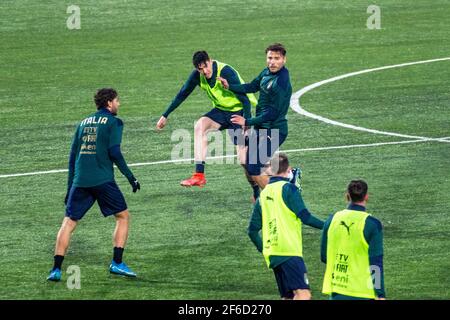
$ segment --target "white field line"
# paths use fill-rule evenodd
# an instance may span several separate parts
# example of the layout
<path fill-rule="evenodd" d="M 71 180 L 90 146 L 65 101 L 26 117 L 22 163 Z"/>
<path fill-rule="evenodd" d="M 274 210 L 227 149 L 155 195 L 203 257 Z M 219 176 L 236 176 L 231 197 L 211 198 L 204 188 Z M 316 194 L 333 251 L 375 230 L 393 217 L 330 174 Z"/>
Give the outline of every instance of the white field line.
<path fill-rule="evenodd" d="M 443 142 L 450 142 L 446 139 L 440 138 L 432 138 L 420 136 L 409 135 L 366 128 L 340 122 L 317 115 L 307 111 L 300 105 L 300 99 L 303 95 L 312 90 L 323 85 L 346 78 L 362 74 L 378 71 L 415 65 L 450 60 L 450 57 L 449 57 L 427 60 L 405 63 L 374 68 L 348 73 L 314 83 L 303 88 L 292 95 L 290 103 L 293 110 L 298 113 L 303 115 L 332 125 L 339 126 L 355 130 L 363 131 L 371 133 L 413 139 L 421 139 Z"/>
<path fill-rule="evenodd" d="M 374 147 L 387 145 L 391 145 L 404 144 L 425 142 L 436 141 L 433 139 L 424 138 L 426 139 L 406 140 L 389 142 L 385 142 L 366 144 L 343 145 L 337 146 L 320 147 L 296 149 L 284 150 L 281 151 L 288 153 L 303 152 L 309 152 L 330 150 L 343 149 L 359 148 L 370 147 Z M 67 169 L 55 169 L 57 170 L 41 171 L 30 172 L 24 173 L 20 173 L 0 175 L 0 178 L 6 178 L 28 176 L 67 172 Z M 168 160 L 149 162 L 137 163 L 129 164 L 130 167 L 144 166 L 160 164 L 177 163 L 191 163 L 194 161 L 194 157 L 189 159 L 184 159 Z M 223 156 L 207 157 L 207 160 L 230 158 L 236 158 L 236 155 L 227 155 Z"/>

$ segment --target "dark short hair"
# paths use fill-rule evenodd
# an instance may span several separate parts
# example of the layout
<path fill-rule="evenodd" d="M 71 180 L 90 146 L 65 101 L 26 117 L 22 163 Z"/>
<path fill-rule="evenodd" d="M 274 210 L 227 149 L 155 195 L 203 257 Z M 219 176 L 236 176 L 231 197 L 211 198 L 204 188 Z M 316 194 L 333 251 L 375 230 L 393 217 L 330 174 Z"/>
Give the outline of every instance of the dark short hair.
<path fill-rule="evenodd" d="M 368 187 L 367 183 L 363 180 L 357 179 L 359 180 L 353 180 L 348 184 L 347 189 L 348 194 L 352 202 L 359 202 L 363 201 L 368 191 Z"/>
<path fill-rule="evenodd" d="M 270 45 L 266 48 L 265 53 L 267 54 L 268 51 L 279 52 L 284 56 L 286 56 L 287 51 L 281 43 L 275 43 Z"/>
<path fill-rule="evenodd" d="M 113 101 L 118 95 L 117 91 L 115 89 L 111 88 L 102 88 L 97 91 L 94 97 L 95 105 L 96 103 L 97 109 L 99 109 L 104 108 L 108 106 L 108 101 Z"/>
<path fill-rule="evenodd" d="M 288 170 L 289 166 L 289 161 L 286 153 L 279 153 L 274 155 L 270 161 L 270 165 L 272 169 L 272 173 L 275 174 L 280 174 L 284 173 Z M 273 171 L 275 168 L 276 172 Z"/>
<path fill-rule="evenodd" d="M 198 51 L 194 53 L 192 62 L 193 62 L 194 67 L 197 68 L 202 64 L 206 64 L 206 62 L 210 60 L 208 53 L 205 51 Z"/>

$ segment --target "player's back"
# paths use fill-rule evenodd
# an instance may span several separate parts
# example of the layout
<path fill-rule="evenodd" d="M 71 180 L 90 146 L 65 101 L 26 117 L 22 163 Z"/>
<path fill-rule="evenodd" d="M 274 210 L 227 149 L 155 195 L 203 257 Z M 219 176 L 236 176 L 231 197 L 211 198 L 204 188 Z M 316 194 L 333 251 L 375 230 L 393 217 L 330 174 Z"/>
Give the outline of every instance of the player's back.
<path fill-rule="evenodd" d="M 108 149 L 115 145 L 120 145 L 122 133 L 123 122 L 106 109 L 102 108 L 95 113 L 90 115 L 81 121 L 77 129 L 74 139 L 74 143 L 76 143 L 76 153 L 75 172 L 73 185 L 80 187 L 89 187 L 99 185 L 114 180 L 113 163 L 109 156 Z"/>

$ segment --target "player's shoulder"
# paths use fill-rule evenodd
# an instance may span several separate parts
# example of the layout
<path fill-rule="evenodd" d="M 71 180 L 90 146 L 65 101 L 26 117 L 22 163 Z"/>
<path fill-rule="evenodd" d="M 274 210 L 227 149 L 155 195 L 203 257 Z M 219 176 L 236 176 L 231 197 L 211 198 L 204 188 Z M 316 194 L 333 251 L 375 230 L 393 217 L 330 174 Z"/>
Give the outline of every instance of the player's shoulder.
<path fill-rule="evenodd" d="M 124 125 L 123 119 L 122 121 L 120 118 L 119 118 L 115 116 L 113 116 L 110 118 L 114 119 L 113 122 L 114 123 L 118 126 L 120 127 Z"/>
<path fill-rule="evenodd" d="M 303 200 L 301 192 L 296 185 L 290 182 L 288 182 L 283 185 L 282 192 L 283 198 L 288 201 L 290 201 L 293 199 L 299 199 L 302 203 L 303 201 Z"/>
<path fill-rule="evenodd" d="M 223 65 L 225 66 L 221 69 L 220 76 L 226 78 L 226 79 L 232 77 L 236 76 L 237 74 L 236 70 L 231 66 L 229 65 Z"/>
<path fill-rule="evenodd" d="M 110 113 L 105 113 L 107 114 L 101 115 L 108 118 L 107 125 L 110 127 L 121 127 L 125 124 L 124 123 L 121 119 L 114 115 Z"/>
<path fill-rule="evenodd" d="M 366 225 L 375 229 L 378 231 L 381 231 L 383 228 L 383 226 L 380 220 L 371 215 L 369 215 L 366 220 Z"/>
<path fill-rule="evenodd" d="M 236 69 L 231 66 L 232 65 L 225 64 L 224 65 L 221 71 L 221 74 L 228 74 L 232 73 L 230 74 L 234 74 L 236 73 Z"/>
<path fill-rule="evenodd" d="M 200 72 L 196 69 L 194 68 L 190 74 L 188 78 L 187 82 L 191 82 L 196 83 L 196 84 L 200 82 Z"/>
<path fill-rule="evenodd" d="M 300 193 L 300 192 L 296 185 L 292 183 L 288 182 L 283 185 L 283 189 L 287 192 L 292 193 Z"/>
<path fill-rule="evenodd" d="M 284 67 L 278 72 L 277 77 L 278 75 L 278 84 L 282 86 L 286 86 L 290 81 L 290 77 L 288 69 L 285 67 Z"/>
<path fill-rule="evenodd" d="M 271 73 L 268 67 L 266 67 L 261 71 L 260 75 L 263 76 L 271 75 Z"/>

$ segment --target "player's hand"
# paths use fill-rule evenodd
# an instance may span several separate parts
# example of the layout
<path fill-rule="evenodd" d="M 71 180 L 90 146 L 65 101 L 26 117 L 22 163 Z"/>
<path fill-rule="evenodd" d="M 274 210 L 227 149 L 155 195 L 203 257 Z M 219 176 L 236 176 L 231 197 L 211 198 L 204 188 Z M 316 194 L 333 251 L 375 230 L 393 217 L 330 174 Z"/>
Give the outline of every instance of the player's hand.
<path fill-rule="evenodd" d="M 167 122 L 167 118 L 163 116 L 161 116 L 161 117 L 157 123 L 156 128 L 158 130 L 162 130 L 166 124 Z"/>
<path fill-rule="evenodd" d="M 224 88 L 227 89 L 229 89 L 229 85 L 227 80 L 221 77 L 217 77 L 217 80 L 219 80 Z"/>
<path fill-rule="evenodd" d="M 233 124 L 237 124 L 243 127 L 245 126 L 245 118 L 241 116 L 237 115 L 232 115 L 231 120 L 231 121 Z"/>
<path fill-rule="evenodd" d="M 139 189 L 140 191 L 140 184 L 137 179 L 133 176 L 133 178 L 132 176 L 130 180 L 129 178 L 129 182 L 132 187 L 133 194 L 134 193 L 136 193 Z"/>

